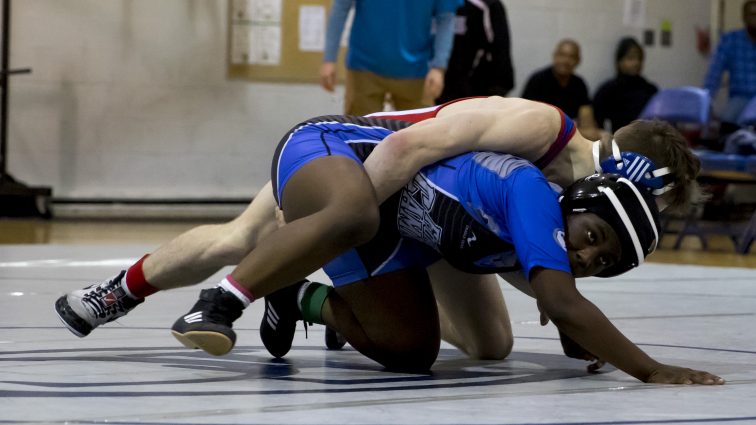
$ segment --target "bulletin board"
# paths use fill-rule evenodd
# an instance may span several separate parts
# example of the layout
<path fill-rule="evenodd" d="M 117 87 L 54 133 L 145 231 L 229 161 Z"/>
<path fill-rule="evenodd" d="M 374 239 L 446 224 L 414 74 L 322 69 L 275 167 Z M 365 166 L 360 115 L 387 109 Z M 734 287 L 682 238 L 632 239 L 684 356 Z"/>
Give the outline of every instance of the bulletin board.
<path fill-rule="evenodd" d="M 229 32 L 227 58 L 228 78 L 254 81 L 314 83 L 319 82 L 319 68 L 323 59 L 323 54 L 325 31 L 331 0 L 229 0 Z M 339 56 L 337 74 L 340 79 L 345 75 L 343 63 L 344 52 L 342 47 Z"/>

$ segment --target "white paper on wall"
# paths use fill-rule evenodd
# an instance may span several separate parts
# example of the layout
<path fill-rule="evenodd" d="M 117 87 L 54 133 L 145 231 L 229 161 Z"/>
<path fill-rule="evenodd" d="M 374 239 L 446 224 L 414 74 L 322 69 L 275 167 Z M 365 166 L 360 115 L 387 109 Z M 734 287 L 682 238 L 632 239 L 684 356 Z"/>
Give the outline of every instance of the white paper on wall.
<path fill-rule="evenodd" d="M 251 13 L 250 12 L 250 2 L 247 0 L 232 0 L 232 20 L 250 20 Z"/>
<path fill-rule="evenodd" d="M 323 51 L 325 39 L 325 32 L 326 18 L 325 7 L 313 5 L 302 5 L 299 10 L 299 48 L 301 51 L 318 52 Z"/>
<path fill-rule="evenodd" d="M 272 21 L 280 23 L 281 19 L 282 4 L 282 0 L 252 0 L 252 10 L 255 20 Z"/>
<path fill-rule="evenodd" d="M 624 0 L 623 19 L 623 25 L 627 27 L 640 28 L 646 28 L 646 0 Z"/>
<path fill-rule="evenodd" d="M 231 64 L 245 64 L 249 63 L 250 53 L 251 28 L 247 25 L 232 24 L 231 45 Z"/>
<path fill-rule="evenodd" d="M 232 8 L 231 64 L 249 64 L 276 65 L 280 63 L 281 53 L 281 20 L 282 0 L 233 0 Z"/>
<path fill-rule="evenodd" d="M 262 21 L 269 21 L 280 22 L 281 18 L 282 4 L 281 0 L 233 0 L 232 7 L 232 20 Z"/>

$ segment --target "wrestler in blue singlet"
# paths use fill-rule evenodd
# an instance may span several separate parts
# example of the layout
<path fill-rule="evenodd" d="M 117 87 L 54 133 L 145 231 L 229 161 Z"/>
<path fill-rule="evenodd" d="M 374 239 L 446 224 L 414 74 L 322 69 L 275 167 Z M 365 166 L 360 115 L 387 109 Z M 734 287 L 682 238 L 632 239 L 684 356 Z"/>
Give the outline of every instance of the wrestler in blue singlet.
<path fill-rule="evenodd" d="M 571 272 L 564 244 L 564 228 L 557 198 L 558 193 L 535 166 L 524 160 L 509 155 L 487 152 L 471 152 L 438 162 L 421 170 L 411 182 L 381 205 L 381 226 L 375 238 L 366 244 L 350 250 L 327 264 L 324 269 L 337 287 L 373 276 L 410 267 L 425 267 L 443 257 L 458 269 L 474 273 L 490 273 L 522 269 L 527 276 L 535 266 Z M 395 121 L 383 121 L 360 117 L 322 117 L 302 124 L 285 136 L 277 150 L 273 168 L 274 191 L 279 202 L 288 178 L 300 167 L 312 159 L 327 155 L 343 155 L 362 162 L 380 141 L 402 125 Z"/>

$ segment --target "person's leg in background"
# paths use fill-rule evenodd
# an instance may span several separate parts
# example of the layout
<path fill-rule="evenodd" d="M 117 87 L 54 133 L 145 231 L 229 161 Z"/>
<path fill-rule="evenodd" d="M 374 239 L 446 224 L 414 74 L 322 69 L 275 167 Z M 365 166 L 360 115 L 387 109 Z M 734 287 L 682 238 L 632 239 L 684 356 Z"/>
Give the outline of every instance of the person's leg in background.
<path fill-rule="evenodd" d="M 425 80 L 421 79 L 384 79 L 384 82 L 389 90 L 392 102 L 396 110 L 408 110 L 420 108 L 434 105 L 433 99 L 425 98 L 424 91 Z"/>
<path fill-rule="evenodd" d="M 346 73 L 344 114 L 361 116 L 371 113 L 383 111 L 384 107 L 384 100 L 387 92 L 381 83 L 382 78 L 373 73 L 361 71 L 356 71 L 347 69 Z"/>
<path fill-rule="evenodd" d="M 58 299 L 55 306 L 58 315 L 69 330 L 80 337 L 86 336 L 96 327 L 126 314 L 148 296 L 160 290 L 189 286 L 202 282 L 223 267 L 236 264 L 243 258 L 267 235 L 277 228 L 275 215 L 276 205 L 270 183 L 267 183 L 241 215 L 226 223 L 203 225 L 191 229 L 158 248 L 152 253 L 143 257 L 132 266 L 105 282 L 66 294 Z"/>

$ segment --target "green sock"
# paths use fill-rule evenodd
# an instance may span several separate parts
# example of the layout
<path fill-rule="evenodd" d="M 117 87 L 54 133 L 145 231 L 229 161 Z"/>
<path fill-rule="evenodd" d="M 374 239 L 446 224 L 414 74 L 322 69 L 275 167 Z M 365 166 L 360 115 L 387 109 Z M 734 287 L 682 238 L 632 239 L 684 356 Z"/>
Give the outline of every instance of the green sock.
<path fill-rule="evenodd" d="M 328 296 L 333 289 L 331 286 L 330 286 L 315 282 L 311 282 L 303 286 L 298 297 L 299 304 L 302 315 L 305 322 L 320 324 L 324 324 L 322 317 L 322 308 Z"/>

